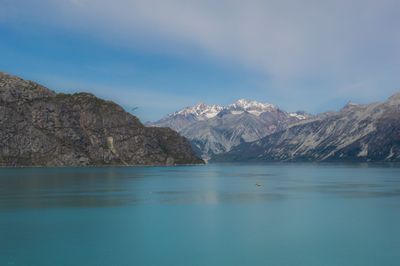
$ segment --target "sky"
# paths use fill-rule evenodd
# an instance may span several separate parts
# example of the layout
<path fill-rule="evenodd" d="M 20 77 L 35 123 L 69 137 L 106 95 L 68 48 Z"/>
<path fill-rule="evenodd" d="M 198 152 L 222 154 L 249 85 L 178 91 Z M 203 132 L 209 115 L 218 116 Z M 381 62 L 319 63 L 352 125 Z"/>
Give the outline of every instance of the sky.
<path fill-rule="evenodd" d="M 287 111 L 303 110 L 314 113 L 340 109 L 348 101 L 365 103 L 384 100 L 392 94 L 400 90 L 400 0 L 337 0 L 333 1 L 313 0 L 184 0 L 0 0 L 0 71 L 36 81 L 56 91 L 69 93 L 83 91 L 114 101 L 144 121 L 154 121 L 171 112 L 201 102 L 212 104 L 228 104 L 240 98 L 256 100 L 275 104 Z"/>

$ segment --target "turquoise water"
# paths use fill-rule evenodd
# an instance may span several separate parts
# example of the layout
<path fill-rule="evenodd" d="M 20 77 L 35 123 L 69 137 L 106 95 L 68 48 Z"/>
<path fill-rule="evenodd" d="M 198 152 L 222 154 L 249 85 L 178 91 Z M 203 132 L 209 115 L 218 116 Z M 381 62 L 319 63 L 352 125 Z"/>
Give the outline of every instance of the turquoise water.
<path fill-rule="evenodd" d="M 302 265 L 308 266 L 341 265 L 361 266 L 376 265 L 400 265 L 400 167 L 392 165 L 276 164 L 212 165 L 203 166 L 139 168 L 0 169 L 0 265 L 47 266 L 80 265 L 84 266 L 163 265 Z"/>

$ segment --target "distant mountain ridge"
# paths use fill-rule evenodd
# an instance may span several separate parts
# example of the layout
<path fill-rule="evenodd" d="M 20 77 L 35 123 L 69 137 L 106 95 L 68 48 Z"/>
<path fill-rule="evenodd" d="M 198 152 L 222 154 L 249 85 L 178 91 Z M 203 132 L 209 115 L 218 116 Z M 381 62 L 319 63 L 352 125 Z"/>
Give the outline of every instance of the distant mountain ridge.
<path fill-rule="evenodd" d="M 233 148 L 228 152 L 214 157 L 213 161 L 358 161 L 365 162 L 390 161 L 400 161 L 400 93 L 396 93 L 385 102 L 362 105 L 350 102 L 339 111 L 319 115 L 292 125 L 285 129 L 271 134 L 253 142 L 243 143 Z"/>
<path fill-rule="evenodd" d="M 257 140 L 267 135 L 286 128 L 289 125 L 306 119 L 312 116 L 304 112 L 297 112 L 291 113 L 283 111 L 273 104 L 267 103 L 262 103 L 252 100 L 240 99 L 233 103 L 225 106 L 219 105 L 209 105 L 202 103 L 186 108 L 168 115 L 160 120 L 146 125 L 161 127 L 168 127 L 176 130 L 184 136 L 188 138 L 197 152 L 205 159 L 209 159 L 216 154 L 227 152 L 233 147 L 242 143 Z"/>
<path fill-rule="evenodd" d="M 229 111 L 235 114 L 240 114 L 246 112 L 258 116 L 264 112 L 269 112 L 278 109 L 278 107 L 272 104 L 268 103 L 262 103 L 252 100 L 240 99 L 235 102 L 231 104 L 225 106 L 221 105 L 208 105 L 204 103 L 199 103 L 193 106 L 187 107 L 183 109 L 168 115 L 162 120 L 181 115 L 182 116 L 195 116 L 199 120 L 204 120 L 212 118 L 216 116 L 223 111 Z M 301 116 L 300 119 L 305 119 L 305 112 L 300 111 L 298 112 L 290 113 L 288 114 L 295 117 L 297 116 Z"/>

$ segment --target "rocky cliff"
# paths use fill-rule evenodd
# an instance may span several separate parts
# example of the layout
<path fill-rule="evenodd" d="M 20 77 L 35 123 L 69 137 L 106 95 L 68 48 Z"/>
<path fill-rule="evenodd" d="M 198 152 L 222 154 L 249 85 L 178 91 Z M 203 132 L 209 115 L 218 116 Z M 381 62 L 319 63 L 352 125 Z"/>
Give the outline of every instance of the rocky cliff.
<path fill-rule="evenodd" d="M 215 157 L 214 161 L 368 161 L 400 161 L 400 93 L 392 96 L 385 102 L 366 105 L 348 104 L 338 112 L 323 114 L 293 125 L 286 129 L 270 135 L 260 140 L 254 142 L 241 144 L 225 154 Z"/>
<path fill-rule="evenodd" d="M 194 154 L 188 141 L 173 130 L 166 128 L 150 128 L 143 126 L 136 117 L 126 112 L 119 106 L 112 102 L 100 99 L 89 93 L 66 94 L 56 93 L 35 83 L 5 74 L 0 72 L 0 166 L 75 166 L 98 165 L 165 165 L 203 163 Z"/>

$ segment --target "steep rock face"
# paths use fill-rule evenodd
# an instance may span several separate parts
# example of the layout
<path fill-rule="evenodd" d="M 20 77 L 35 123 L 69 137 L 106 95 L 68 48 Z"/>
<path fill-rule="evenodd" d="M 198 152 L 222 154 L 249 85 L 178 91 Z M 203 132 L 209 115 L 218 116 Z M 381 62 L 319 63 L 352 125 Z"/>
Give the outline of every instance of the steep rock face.
<path fill-rule="evenodd" d="M 291 124 L 309 118 L 309 115 L 305 113 L 288 113 L 271 104 L 263 103 L 241 99 L 227 106 L 211 105 L 199 104 L 192 107 L 188 107 L 174 113 L 154 123 L 148 123 L 152 126 L 165 126 L 176 130 L 189 139 L 197 153 L 207 160 L 211 158 L 216 154 L 225 153 L 241 143 L 257 140 L 277 131 L 285 129 Z"/>
<path fill-rule="evenodd" d="M 270 135 L 258 141 L 243 144 L 234 148 L 229 152 L 213 159 L 217 161 L 247 161 L 252 160 L 275 161 L 356 161 L 400 161 L 400 94 L 396 94 L 383 103 L 377 103 L 366 105 L 347 104 L 340 112 L 323 114 L 312 119 L 294 124 L 287 129 Z"/>
<path fill-rule="evenodd" d="M 112 102 L 102 100 L 89 93 L 79 93 L 71 95 L 63 94 L 57 94 L 33 82 L 23 80 L 0 72 L 0 166 L 70 166 L 93 165 L 161 165 L 201 163 L 202 161 L 195 156 L 188 141 L 172 130 L 167 128 L 145 128 L 137 118 L 126 112 L 119 106 Z"/>

